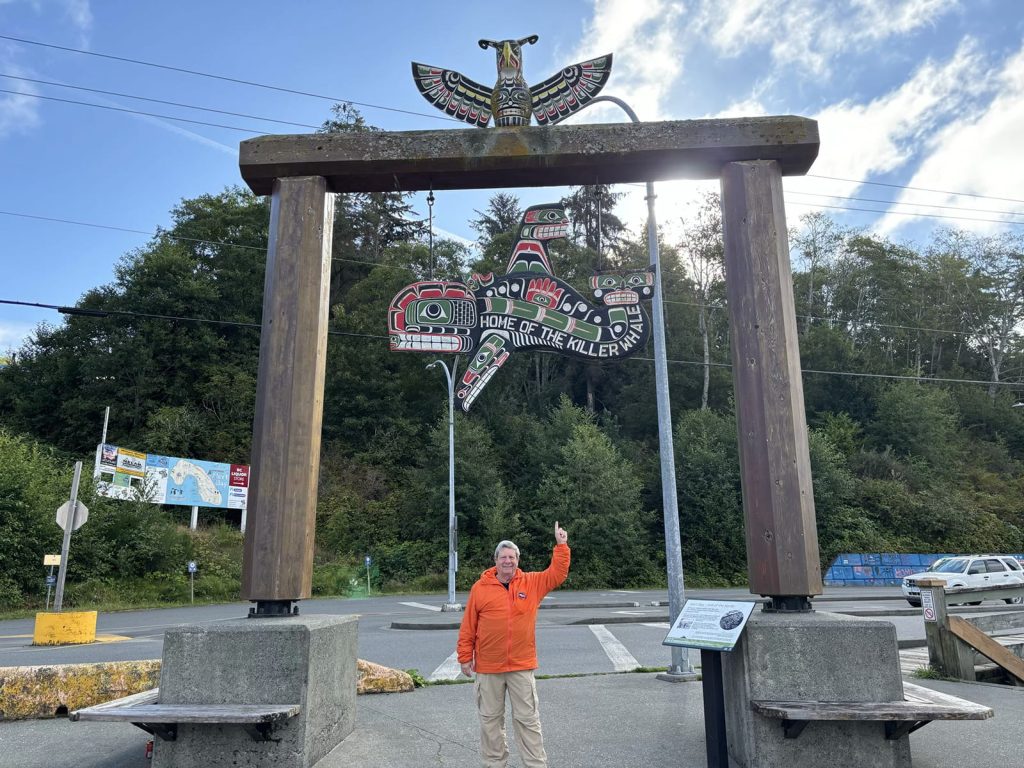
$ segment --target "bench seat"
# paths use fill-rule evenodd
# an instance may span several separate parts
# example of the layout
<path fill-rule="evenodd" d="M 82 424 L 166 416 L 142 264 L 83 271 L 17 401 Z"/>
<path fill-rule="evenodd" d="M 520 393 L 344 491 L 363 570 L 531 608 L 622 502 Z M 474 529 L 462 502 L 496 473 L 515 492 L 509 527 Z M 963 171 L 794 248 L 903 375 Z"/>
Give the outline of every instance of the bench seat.
<path fill-rule="evenodd" d="M 268 740 L 275 725 L 297 715 L 301 708 L 299 704 L 159 704 L 159 687 L 143 692 L 72 712 L 68 719 L 75 721 L 84 720 L 129 722 L 165 740 L 175 740 L 179 723 L 226 724 L 242 725 L 255 740 Z"/>
<path fill-rule="evenodd" d="M 781 720 L 785 738 L 797 738 L 810 721 L 884 721 L 887 740 L 900 738 L 935 720 L 979 720 L 991 718 L 994 712 L 991 708 L 904 681 L 904 701 L 887 702 L 766 701 L 755 700 L 750 703 L 755 712 L 765 717 Z"/>

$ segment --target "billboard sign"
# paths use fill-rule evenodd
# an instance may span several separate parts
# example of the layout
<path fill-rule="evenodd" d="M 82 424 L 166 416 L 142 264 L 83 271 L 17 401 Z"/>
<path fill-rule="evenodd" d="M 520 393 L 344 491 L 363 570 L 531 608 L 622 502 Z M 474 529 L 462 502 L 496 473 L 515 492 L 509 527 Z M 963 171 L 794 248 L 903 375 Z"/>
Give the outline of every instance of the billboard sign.
<path fill-rule="evenodd" d="M 95 473 L 98 494 L 113 498 L 144 500 L 152 503 L 215 508 L 245 509 L 247 505 L 250 469 L 247 465 L 228 464 L 142 453 L 107 444 L 97 446 Z"/>

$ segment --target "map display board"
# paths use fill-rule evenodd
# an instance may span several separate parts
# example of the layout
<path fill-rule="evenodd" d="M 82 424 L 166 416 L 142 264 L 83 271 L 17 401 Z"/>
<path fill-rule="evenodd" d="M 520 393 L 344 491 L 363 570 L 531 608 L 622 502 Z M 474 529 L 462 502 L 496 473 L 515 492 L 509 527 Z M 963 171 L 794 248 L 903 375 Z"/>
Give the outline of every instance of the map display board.
<path fill-rule="evenodd" d="M 102 444 L 97 447 L 94 477 L 97 481 L 97 493 L 112 498 L 142 500 L 160 504 L 217 508 L 246 509 L 250 469 L 247 465 L 230 464 L 142 453 L 113 445 Z"/>
<path fill-rule="evenodd" d="M 719 600 L 692 600 L 687 600 L 676 621 L 671 628 L 662 644 L 666 645 L 727 652 L 733 650 L 754 607 L 755 602 Z"/>

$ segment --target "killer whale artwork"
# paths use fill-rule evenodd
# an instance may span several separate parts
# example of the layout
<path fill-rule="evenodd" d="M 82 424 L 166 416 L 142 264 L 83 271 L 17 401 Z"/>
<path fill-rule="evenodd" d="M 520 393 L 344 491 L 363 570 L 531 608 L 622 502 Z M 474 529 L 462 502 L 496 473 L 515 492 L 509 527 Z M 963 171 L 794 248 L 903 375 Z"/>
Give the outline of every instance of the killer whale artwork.
<path fill-rule="evenodd" d="M 391 350 L 439 353 L 471 353 L 471 360 L 454 393 L 466 412 L 489 381 L 515 350 L 544 350 L 586 359 L 600 360 L 624 358 L 645 347 L 650 335 L 650 319 L 640 304 L 653 298 L 654 284 L 653 266 L 632 271 L 606 270 L 595 273 L 590 280 L 592 294 L 601 305 L 590 304 L 576 289 L 553 275 L 546 243 L 565 236 L 569 223 L 563 209 L 555 203 L 530 207 L 524 213 L 504 276 L 474 274 L 467 282 L 427 281 L 414 283 L 401 290 L 392 300 L 387 317 Z"/>

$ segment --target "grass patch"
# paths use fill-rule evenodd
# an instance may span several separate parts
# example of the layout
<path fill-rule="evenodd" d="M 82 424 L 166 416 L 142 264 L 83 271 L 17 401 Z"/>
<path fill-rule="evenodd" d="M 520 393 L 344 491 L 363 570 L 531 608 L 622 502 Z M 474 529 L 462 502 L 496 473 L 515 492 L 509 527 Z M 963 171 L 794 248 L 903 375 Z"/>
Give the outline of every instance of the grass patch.
<path fill-rule="evenodd" d="M 930 666 L 919 667 L 912 672 L 912 676 L 918 679 L 943 680 L 952 679 L 947 677 L 939 670 L 929 665 Z"/>

